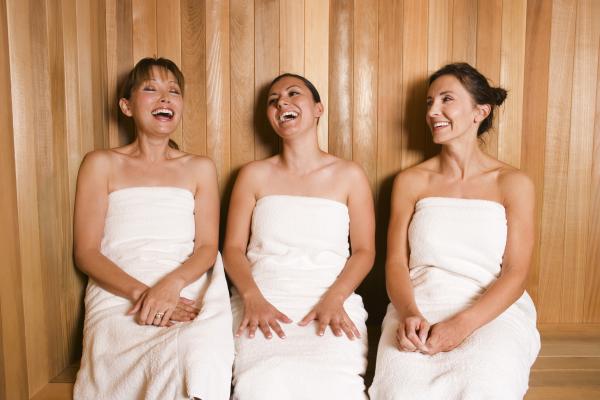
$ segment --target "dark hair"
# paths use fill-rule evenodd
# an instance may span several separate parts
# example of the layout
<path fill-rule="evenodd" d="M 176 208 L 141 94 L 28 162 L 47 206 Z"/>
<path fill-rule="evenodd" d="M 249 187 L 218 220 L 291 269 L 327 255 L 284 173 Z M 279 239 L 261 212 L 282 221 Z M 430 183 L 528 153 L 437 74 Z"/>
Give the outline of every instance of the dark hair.
<path fill-rule="evenodd" d="M 315 86 L 307 79 L 303 76 L 291 73 L 283 73 L 275 78 L 269 85 L 269 91 L 275 83 L 282 79 L 286 77 L 291 77 L 296 78 L 302 81 L 310 91 L 312 95 L 313 99 L 316 103 L 320 103 L 321 101 L 320 95 Z"/>
<path fill-rule="evenodd" d="M 140 85 L 151 77 L 151 72 L 153 67 L 157 67 L 161 69 L 165 72 L 171 72 L 174 76 L 180 88 L 183 96 L 185 83 L 183 74 L 176 64 L 171 60 L 164 58 L 154 58 L 148 57 L 139 60 L 131 71 L 130 71 L 122 85 L 120 96 L 122 98 L 129 99 L 133 91 Z"/>
<path fill-rule="evenodd" d="M 481 123 L 478 129 L 477 135 L 479 136 L 488 131 L 492 127 L 494 109 L 502 104 L 506 98 L 507 94 L 506 90 L 500 87 L 494 87 L 490 86 L 488 79 L 476 69 L 467 63 L 453 63 L 444 66 L 432 74 L 429 79 L 429 85 L 442 76 L 447 75 L 451 75 L 458 79 L 461 84 L 470 94 L 476 104 L 481 105 L 487 104 L 490 105 L 490 113 Z"/>

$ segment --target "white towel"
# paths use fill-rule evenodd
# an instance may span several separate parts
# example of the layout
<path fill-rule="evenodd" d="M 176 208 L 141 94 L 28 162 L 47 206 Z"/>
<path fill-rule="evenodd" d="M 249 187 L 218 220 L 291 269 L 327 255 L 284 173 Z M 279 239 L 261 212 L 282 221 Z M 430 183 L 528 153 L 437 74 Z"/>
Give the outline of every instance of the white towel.
<path fill-rule="evenodd" d="M 365 322 L 367 315 L 359 295 L 352 294 L 343 305 L 364 338 L 352 341 L 345 337 L 335 337 L 328 328 L 323 338 L 316 335 L 316 323 L 303 327 L 296 325 L 315 305 L 341 272 L 349 255 L 349 215 L 346 205 L 332 200 L 312 197 L 273 195 L 259 199 L 253 212 L 250 241 L 247 252 L 253 276 L 262 293 L 269 302 L 294 321 L 290 324 L 281 324 L 287 336 L 284 340 L 276 336 L 268 341 L 259 331 L 252 340 L 244 336 L 236 340 L 236 357 L 234 367 L 234 399 L 247 400 L 274 400 L 365 399 L 363 377 L 366 366 L 367 334 Z M 231 301 L 235 331 L 243 315 L 243 304 L 235 291 Z"/>
<path fill-rule="evenodd" d="M 454 350 L 433 356 L 399 351 L 396 344 L 396 332 L 399 320 L 395 308 L 390 304 L 383 324 L 377 359 L 375 378 L 369 392 L 372 400 L 412 399 L 435 400 L 523 399 L 528 387 L 529 370 L 540 349 L 539 335 L 535 326 L 536 315 L 534 306 L 528 294 L 524 293 L 522 297 L 498 317 L 475 332 Z M 409 229 L 410 259 L 409 263 L 410 275 L 418 307 L 428 321 L 433 324 L 446 319 L 471 305 L 499 275 L 506 242 L 507 224 L 504 207 L 499 203 L 483 200 L 430 197 L 418 202 Z"/>
<path fill-rule="evenodd" d="M 233 351 L 233 338 L 231 332 L 231 316 L 228 291 L 220 254 L 213 268 L 195 282 L 183 289 L 181 296 L 199 301 L 202 310 L 195 320 L 178 324 L 169 328 L 137 325 L 132 316 L 125 315 L 132 305 L 128 300 L 107 292 L 90 279 L 86 291 L 83 355 L 74 390 L 74 399 L 138 399 L 155 400 L 200 398 L 204 400 L 223 400 L 229 397 Z M 170 187 L 133 187 L 110 193 L 101 252 L 129 274 L 150 286 L 187 259 L 192 254 L 195 231 L 193 194 L 187 190 Z"/>

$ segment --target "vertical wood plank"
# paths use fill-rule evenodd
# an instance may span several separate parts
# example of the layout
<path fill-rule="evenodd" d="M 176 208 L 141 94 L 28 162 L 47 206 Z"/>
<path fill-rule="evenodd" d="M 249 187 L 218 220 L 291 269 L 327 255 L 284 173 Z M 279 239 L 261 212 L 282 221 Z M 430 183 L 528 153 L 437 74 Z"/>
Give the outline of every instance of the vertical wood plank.
<path fill-rule="evenodd" d="M 428 58 L 427 40 L 428 24 L 428 3 L 416 0 L 404 0 L 403 48 L 403 54 L 410 55 L 410 62 L 404 62 L 402 66 L 403 86 L 401 95 L 403 107 L 402 120 L 402 169 L 416 164 L 424 159 L 433 148 L 431 144 L 432 140 L 425 123 Z"/>
<path fill-rule="evenodd" d="M 280 63 L 280 73 L 288 72 L 303 75 L 305 74 L 305 57 L 304 53 L 305 35 L 305 0 L 280 0 L 279 8 L 280 16 L 280 26 L 283 28 L 279 30 L 280 37 L 279 53 Z M 307 19 L 310 24 L 315 23 Z M 322 7 L 326 4 L 321 3 Z"/>
<path fill-rule="evenodd" d="M 216 165 L 221 193 L 224 188 L 225 176 L 229 175 L 230 165 L 229 153 L 230 143 L 230 75 L 229 42 L 229 3 L 216 0 L 206 1 L 206 29 L 207 79 L 206 83 L 207 91 L 207 102 L 206 106 L 207 116 L 207 155 L 212 158 Z"/>
<path fill-rule="evenodd" d="M 184 114 L 182 123 L 183 139 L 183 150 L 200 155 L 207 155 L 206 129 L 206 26 L 205 2 L 200 2 L 193 0 L 183 0 L 181 8 L 182 44 L 182 58 L 181 67 L 186 81 Z"/>
<path fill-rule="evenodd" d="M 583 322 L 584 306 L 585 277 L 588 248 L 593 242 L 588 240 L 589 227 L 590 185 L 581 183 L 591 181 L 591 177 L 595 104 L 599 35 L 598 20 L 594 18 L 592 0 L 578 0 L 576 21 L 571 119 L 567 179 L 565 242 L 565 253 L 563 275 L 563 288 L 561 320 L 567 322 Z"/>
<path fill-rule="evenodd" d="M 542 212 L 544 202 L 544 172 L 548 101 L 550 42 L 552 15 L 552 3 L 545 0 L 529 0 L 527 6 L 527 23 L 524 86 L 528 89 L 524 91 L 523 114 L 528 117 L 523 119 L 523 127 L 521 161 L 522 170 L 527 173 L 534 182 L 536 197 L 536 240 L 532 258 L 530 274 L 527 289 L 534 301 L 539 306 L 538 298 L 541 255 L 541 234 Z"/>
<path fill-rule="evenodd" d="M 254 46 L 255 78 L 254 82 L 255 88 L 255 134 L 254 159 L 262 159 L 274 154 L 278 151 L 280 141 L 270 126 L 266 117 L 266 95 L 267 85 L 278 75 L 279 69 L 279 2 L 275 0 L 255 0 L 255 25 Z"/>
<path fill-rule="evenodd" d="M 9 49 L 12 97 L 12 107 L 18 216 L 22 287 L 23 299 L 23 309 L 25 329 L 26 351 L 28 370 L 28 390 L 32 392 L 48 381 L 48 342 L 45 334 L 47 327 L 42 305 L 45 301 L 43 290 L 43 273 L 41 267 L 37 188 L 36 163 L 37 156 L 35 139 L 38 132 L 49 132 L 43 126 L 39 126 L 40 120 L 20 110 L 36 110 L 36 114 L 44 113 L 48 115 L 50 111 L 41 104 L 44 95 L 30 96 L 39 90 L 36 84 L 39 78 L 36 74 L 44 65 L 36 53 L 37 72 L 30 61 L 34 56 L 34 37 L 31 30 L 33 15 L 41 11 L 39 7 L 32 10 L 28 1 L 7 3 Z M 38 48 L 47 43 L 37 43 Z"/>
<path fill-rule="evenodd" d="M 378 106 L 377 115 L 377 190 L 375 194 L 377 210 L 377 229 L 376 236 L 378 268 L 374 268 L 361 288 L 366 307 L 370 310 L 369 317 L 376 322 L 382 320 L 386 309 L 379 305 L 387 303 L 384 268 L 386 247 L 386 237 L 393 179 L 401 167 L 402 151 L 401 137 L 402 105 L 402 99 L 399 95 L 402 91 L 402 71 L 404 58 L 402 53 L 403 39 L 403 2 L 394 2 L 390 4 L 383 0 L 379 0 L 378 35 L 379 54 L 378 63 L 378 77 L 377 102 Z"/>
<path fill-rule="evenodd" d="M 477 39 L 476 41 L 478 26 L 478 0 L 453 0 L 453 18 L 452 41 L 452 57 L 455 63 L 461 61 L 474 65 L 476 61 Z"/>
<path fill-rule="evenodd" d="M 176 63 L 181 69 L 181 58 L 182 54 L 181 49 L 182 42 L 181 37 L 181 19 L 180 0 L 172 0 L 167 2 L 158 2 L 156 12 L 156 20 L 157 56 L 167 58 Z M 182 124 L 180 124 L 170 138 L 175 141 L 181 148 L 183 144 Z"/>
<path fill-rule="evenodd" d="M 339 157 L 352 160 L 352 144 L 353 80 L 353 19 L 354 9 L 352 0 L 332 0 L 330 4 L 329 55 L 329 101 L 328 110 L 329 114 L 328 145 L 329 152 Z"/>
<path fill-rule="evenodd" d="M 98 15 L 106 15 L 105 2 L 91 2 L 89 20 L 83 21 L 91 32 L 89 45 L 93 50 L 91 52 L 91 67 L 92 83 L 90 96 L 92 103 L 92 112 L 94 139 L 94 148 L 109 148 L 109 137 L 108 124 L 109 116 L 107 95 L 108 97 L 108 88 L 107 84 L 108 74 L 107 67 L 106 18 L 97 18 Z"/>
<path fill-rule="evenodd" d="M 523 114 L 522 110 L 523 100 L 523 69 L 525 53 L 526 15 L 526 2 L 519 0 L 504 0 L 502 10 L 502 45 L 501 62 L 500 83 L 511 91 L 499 113 L 498 150 L 499 159 L 518 168 L 520 164 L 521 153 L 520 149 Z"/>
<path fill-rule="evenodd" d="M 155 57 L 157 54 L 157 40 L 156 17 L 157 4 L 156 0 L 132 0 L 133 26 L 133 37 L 134 63 L 145 57 Z"/>
<path fill-rule="evenodd" d="M 230 150 L 232 171 L 236 171 L 243 165 L 254 159 L 254 136 L 253 125 L 255 108 L 254 83 L 254 8 L 253 4 L 244 0 L 232 0 L 230 4 L 230 22 L 231 86 L 235 93 L 231 98 L 231 146 Z"/>
<path fill-rule="evenodd" d="M 359 1 L 355 3 L 354 16 L 354 85 L 353 136 L 353 146 L 352 150 L 353 160 L 359 163 L 365 171 L 371 185 L 371 189 L 375 194 L 377 174 L 376 158 L 377 152 L 377 62 L 378 55 L 377 40 L 378 7 L 373 7 L 369 2 Z"/>
<path fill-rule="evenodd" d="M 544 184 L 542 218 L 542 228 L 540 244 L 540 257 L 539 318 L 540 322 L 561 322 L 561 304 L 563 287 L 562 282 L 564 263 L 565 215 L 570 119 L 576 13 L 576 4 L 566 0 L 554 0 L 552 7 L 552 19 L 549 68 L 549 76 L 554 79 L 549 80 Z"/>
<path fill-rule="evenodd" d="M 329 45 L 329 41 L 327 40 L 329 27 L 329 2 L 325 2 L 318 0 L 305 0 L 305 21 L 308 21 L 305 27 L 305 42 L 304 46 L 305 62 L 305 75 L 318 89 L 322 101 L 325 106 L 325 111 L 319 120 L 318 129 L 318 142 L 321 149 L 327 152 L 328 148 L 328 120 L 329 116 L 328 107 L 328 99 L 329 67 L 328 63 Z"/>
<path fill-rule="evenodd" d="M 117 80 L 115 88 L 109 79 L 108 98 L 111 112 L 118 122 L 119 131 L 118 138 L 118 142 L 113 146 L 124 145 L 132 142 L 134 137 L 134 127 L 131 119 L 122 114 L 118 106 L 118 99 L 120 95 L 121 86 L 127 75 L 134 65 L 133 44 L 133 19 L 132 0 L 116 0 L 116 43 L 111 43 L 107 32 L 107 48 L 112 49 L 116 48 L 116 71 L 112 71 L 110 61 L 107 61 L 108 71 L 109 76 L 115 76 Z M 107 53 L 107 58 L 114 53 Z M 107 8 L 109 5 L 108 0 L 107 1 Z"/>
<path fill-rule="evenodd" d="M 588 240 L 589 242 L 585 280 L 584 317 L 585 322 L 600 322 L 600 292 L 597 287 L 600 287 L 600 271 L 597 266 L 600 265 L 600 233 L 600 69 L 599 67 L 596 79 L 596 97 L 595 124 L 593 132 L 593 157 L 590 183 L 591 183 L 589 226 Z M 593 18 L 598 18 L 599 8 L 596 1 L 593 6 Z M 600 65 L 600 47 L 598 53 L 597 66 Z"/>
<path fill-rule="evenodd" d="M 454 61 L 453 54 L 453 4 L 454 0 L 429 0 L 428 9 L 428 60 L 428 76 L 445 65 Z"/>
<path fill-rule="evenodd" d="M 28 379 L 26 349 L 26 331 L 25 327 L 21 269 L 18 213 L 15 156 L 13 123 L 19 123 L 18 114 L 13 122 L 13 112 L 11 80 L 11 66 L 14 60 L 15 52 L 9 53 L 9 41 L 14 46 L 17 32 L 14 18 L 19 16 L 14 13 L 23 10 L 22 5 L 10 1 L 7 11 L 7 2 L 3 1 L 0 5 L 0 63 L 0 94 L 7 103 L 0 110 L 0 179 L 3 183 L 3 189 L 0 193 L 0 251 L 4 266 L 3 277 L 0 281 L 0 349 L 2 354 L 0 372 L 0 397 L 7 399 L 28 399 Z"/>
<path fill-rule="evenodd" d="M 477 65 L 477 69 L 497 86 L 500 82 L 501 49 L 502 37 L 502 0 L 479 0 L 478 6 L 477 23 L 477 48 L 476 52 Z M 492 130 L 483 137 L 483 147 L 486 152 L 496 157 L 498 156 L 498 115 L 495 115 Z"/>

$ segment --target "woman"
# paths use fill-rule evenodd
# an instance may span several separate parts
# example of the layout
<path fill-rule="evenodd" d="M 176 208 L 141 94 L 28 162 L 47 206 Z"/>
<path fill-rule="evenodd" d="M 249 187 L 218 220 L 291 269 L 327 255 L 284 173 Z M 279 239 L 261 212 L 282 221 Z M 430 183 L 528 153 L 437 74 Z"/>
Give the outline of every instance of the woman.
<path fill-rule="evenodd" d="M 234 399 L 250 400 L 257 399 L 365 399 L 363 377 L 366 365 L 366 314 L 360 297 L 353 292 L 372 267 L 374 256 L 374 216 L 372 196 L 366 176 L 359 166 L 321 151 L 317 141 L 317 123 L 324 110 L 318 92 L 309 81 L 299 75 L 283 74 L 275 79 L 268 90 L 267 115 L 270 124 L 282 140 L 282 152 L 267 159 L 250 163 L 241 170 L 233 189 L 223 252 L 226 270 L 235 286 L 232 305 L 236 335 L 236 357 L 234 365 Z M 353 249 L 350 256 L 348 238 Z"/>
<path fill-rule="evenodd" d="M 86 294 L 83 357 L 74 390 L 74 399 L 225 399 L 229 397 L 233 344 L 230 309 L 223 267 L 217 252 L 219 211 L 219 200 L 215 167 L 210 159 L 185 153 L 169 146 L 169 137 L 179 124 L 183 111 L 183 75 L 174 63 L 165 59 L 146 58 L 139 61 L 127 77 L 119 105 L 124 114 L 134 120 L 136 137 L 133 143 L 116 149 L 94 151 L 86 156 L 79 170 L 74 217 L 74 251 L 77 266 L 90 277 Z"/>
<path fill-rule="evenodd" d="M 522 399 L 527 390 L 529 370 L 539 350 L 539 336 L 535 326 L 536 315 L 533 303 L 524 289 L 534 241 L 534 187 L 525 174 L 485 153 L 479 147 L 478 137 L 491 127 L 494 109 L 505 101 L 505 89 L 490 87 L 486 78 L 468 64 L 449 64 L 433 74 L 429 81 L 426 119 L 435 143 L 441 145 L 440 154 L 399 174 L 394 182 L 388 240 L 386 268 L 388 294 L 391 300 L 383 325 L 374 380 L 369 392 L 373 400 L 400 399 Z"/>

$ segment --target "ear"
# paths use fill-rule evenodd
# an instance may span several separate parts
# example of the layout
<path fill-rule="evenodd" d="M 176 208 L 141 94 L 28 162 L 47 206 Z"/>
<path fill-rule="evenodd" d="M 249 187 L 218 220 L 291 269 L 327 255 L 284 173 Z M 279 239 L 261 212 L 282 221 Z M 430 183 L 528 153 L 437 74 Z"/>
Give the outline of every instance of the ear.
<path fill-rule="evenodd" d="M 315 116 L 317 118 L 321 117 L 324 112 L 324 107 L 322 103 L 320 102 L 316 104 L 315 113 L 314 117 Z"/>
<path fill-rule="evenodd" d="M 123 98 L 122 97 L 119 101 L 119 107 L 124 115 L 129 116 L 127 117 L 132 117 L 132 113 L 130 107 L 129 101 L 127 99 Z"/>
<path fill-rule="evenodd" d="M 475 115 L 474 122 L 477 123 L 481 122 L 486 119 L 489 115 L 491 111 L 491 107 L 488 103 L 483 105 L 476 105 L 476 107 L 477 111 Z"/>

